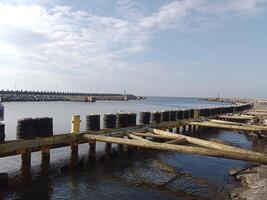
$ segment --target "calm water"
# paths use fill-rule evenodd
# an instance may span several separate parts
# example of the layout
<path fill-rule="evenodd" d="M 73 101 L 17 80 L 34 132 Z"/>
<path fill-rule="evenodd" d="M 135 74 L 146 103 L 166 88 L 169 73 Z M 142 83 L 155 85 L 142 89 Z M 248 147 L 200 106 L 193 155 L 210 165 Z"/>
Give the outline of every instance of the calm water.
<path fill-rule="evenodd" d="M 123 157 L 113 156 L 108 159 L 104 157 L 104 144 L 98 142 L 97 147 L 98 160 L 95 164 L 87 162 L 88 152 L 88 144 L 80 145 L 79 150 L 79 163 L 74 166 L 70 160 L 70 148 L 64 148 L 52 150 L 50 167 L 41 165 L 39 152 L 32 154 L 32 170 L 21 169 L 19 156 L 0 159 L 0 172 L 6 172 L 10 174 L 10 189 L 0 194 L 0 199 L 123 199 L 220 199 L 225 199 L 228 194 L 227 192 L 235 183 L 232 177 L 228 176 L 228 170 L 235 167 L 248 166 L 246 162 L 237 161 L 215 158 L 164 152 L 147 151 L 140 151 L 124 155 Z M 160 110 L 172 108 L 202 107 L 217 106 L 217 104 L 190 98 L 148 98 L 147 100 L 122 102 L 104 101 L 93 103 L 65 102 L 41 102 L 5 103 L 5 115 L 6 131 L 8 140 L 16 138 L 16 123 L 18 119 L 28 117 L 53 117 L 55 134 L 68 132 L 70 128 L 70 119 L 73 114 L 81 115 L 83 131 L 85 127 L 85 115 L 93 113 L 103 114 L 109 112 L 117 112 L 121 110 L 127 112 L 138 112 L 144 110 Z M 261 151 L 265 144 L 254 144 L 244 135 L 227 131 L 212 131 L 196 135 L 202 138 L 217 138 L 229 142 L 234 145 Z"/>

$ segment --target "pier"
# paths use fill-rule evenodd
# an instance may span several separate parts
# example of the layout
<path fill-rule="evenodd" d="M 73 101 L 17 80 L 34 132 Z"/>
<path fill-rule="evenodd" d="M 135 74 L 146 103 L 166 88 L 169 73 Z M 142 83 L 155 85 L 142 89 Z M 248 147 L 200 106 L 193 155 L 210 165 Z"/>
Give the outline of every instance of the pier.
<path fill-rule="evenodd" d="M 112 143 L 116 143 L 112 138 L 110 141 L 105 137 L 109 136 L 120 137 L 126 136 L 133 139 L 137 137 L 166 138 L 170 135 L 166 134 L 163 137 L 152 129 L 166 130 L 173 132 L 176 130 L 175 134 L 172 132 L 169 138 L 174 140 L 178 139 L 178 143 L 184 140 L 188 140 L 189 138 L 181 137 L 180 133 L 187 131 L 196 131 L 201 129 L 201 127 L 228 128 L 240 130 L 259 132 L 263 132 L 267 131 L 266 127 L 245 124 L 241 125 L 234 122 L 231 122 L 235 124 L 224 124 L 212 121 L 208 118 L 217 116 L 220 113 L 228 113 L 235 108 L 242 111 L 252 108 L 252 104 L 246 104 L 242 105 L 239 105 L 224 107 L 182 110 L 175 110 L 175 118 L 170 118 L 171 111 L 157 112 L 161 116 L 160 121 L 155 121 L 155 113 L 145 112 L 141 112 L 139 121 L 141 125 L 136 125 L 136 114 L 134 115 L 130 113 L 118 113 L 113 115 L 109 114 L 105 115 L 104 120 L 104 129 L 100 129 L 100 116 L 96 115 L 88 115 L 86 120 L 87 128 L 87 132 L 80 132 L 80 116 L 73 116 L 71 129 L 70 133 L 57 135 L 53 135 L 52 119 L 50 118 L 27 119 L 18 121 L 18 125 L 17 134 L 18 140 L 9 141 L 5 141 L 0 144 L 0 157 L 11 156 L 21 154 L 22 156 L 22 160 L 29 159 L 29 156 L 24 156 L 32 152 L 41 151 L 48 155 L 49 149 L 64 147 L 69 145 L 73 149 L 77 148 L 78 144 L 85 143 L 92 144 L 91 140 L 101 141 L 105 138 L 105 142 Z M 125 140 L 127 145 L 140 147 L 141 143 L 129 143 L 129 140 Z M 145 142 L 144 148 L 149 146 L 146 145 L 148 141 Z M 199 113 L 197 119 L 195 113 Z M 134 134 L 136 137 L 132 138 Z"/>
<path fill-rule="evenodd" d="M 119 101 L 132 100 L 142 99 L 142 97 L 137 97 L 134 95 L 130 94 L 126 94 L 104 93 L 87 93 L 71 92 L 67 92 L 45 91 L 23 91 L 5 90 L 1 90 L 0 93 L 0 102 L 26 101 L 72 101 L 89 102 L 93 102 L 99 100 L 115 100 Z"/>
<path fill-rule="evenodd" d="M 112 148 L 111 144 L 118 144 L 118 154 L 124 154 L 126 148 L 137 147 L 137 149 L 147 149 L 176 152 L 196 155 L 217 157 L 258 163 L 267 164 L 267 158 L 266 154 L 240 148 L 229 145 L 223 144 L 217 141 L 209 141 L 189 136 L 184 134 L 193 132 L 197 134 L 199 132 L 204 132 L 211 128 L 240 130 L 245 132 L 259 134 L 267 133 L 267 128 L 264 126 L 253 125 L 231 121 L 236 118 L 254 119 L 245 114 L 254 107 L 252 103 L 225 106 L 221 107 L 172 110 L 149 112 L 145 111 L 140 113 L 139 126 L 136 113 L 112 113 L 106 114 L 103 118 L 103 129 L 100 128 L 100 115 L 95 114 L 86 116 L 86 131 L 81 133 L 80 128 L 81 119 L 79 115 L 73 116 L 71 120 L 71 129 L 69 133 L 53 135 L 53 118 L 22 119 L 18 121 L 17 130 L 17 140 L 8 141 L 2 140 L 0 144 L 0 158 L 18 155 L 21 155 L 21 167 L 31 168 L 31 153 L 36 152 L 41 152 L 41 162 L 49 164 L 50 160 L 50 150 L 65 147 L 71 147 L 71 161 L 78 160 L 79 145 L 87 143 L 89 147 L 89 153 L 88 157 L 91 161 L 96 159 L 96 146 L 98 142 L 106 143 L 106 154 L 110 154 Z M 218 120 L 223 116 L 230 116 L 222 120 Z"/>

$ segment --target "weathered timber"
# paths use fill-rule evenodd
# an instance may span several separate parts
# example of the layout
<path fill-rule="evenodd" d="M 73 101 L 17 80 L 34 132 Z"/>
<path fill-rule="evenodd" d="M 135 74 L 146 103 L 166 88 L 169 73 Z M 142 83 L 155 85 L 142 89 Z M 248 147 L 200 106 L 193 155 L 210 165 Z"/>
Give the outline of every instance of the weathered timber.
<path fill-rule="evenodd" d="M 227 145 L 221 144 L 220 144 L 213 142 L 188 136 L 175 134 L 169 132 L 156 129 L 153 129 L 153 132 L 156 134 L 167 136 L 173 136 L 173 139 L 180 139 L 184 138 L 185 139 L 190 143 L 195 144 L 209 148 L 223 151 L 227 152 L 231 152 L 247 154 L 256 155 L 264 155 L 264 154 L 256 152 L 243 149 Z M 267 155 L 265 155 L 266 156 L 267 158 Z"/>
<path fill-rule="evenodd" d="M 146 142 L 150 142 L 150 141 L 139 136 L 137 136 L 133 134 L 128 134 L 130 138 L 141 141 Z"/>
<path fill-rule="evenodd" d="M 247 124 L 237 122 L 227 121 L 221 120 L 211 119 L 207 121 L 209 122 L 216 123 L 230 125 L 236 125 L 240 126 L 245 125 L 249 125 Z"/>
<path fill-rule="evenodd" d="M 250 115 L 254 115 L 252 116 L 258 117 L 267 116 L 267 113 L 265 112 L 249 112 L 246 114 Z"/>
<path fill-rule="evenodd" d="M 219 116 L 218 117 L 218 118 L 222 118 L 228 120 L 251 120 L 255 119 L 255 116 L 247 115 L 221 115 Z"/>
<path fill-rule="evenodd" d="M 267 131 L 267 127 L 261 126 L 244 125 L 240 126 L 238 125 L 222 124 L 216 123 L 205 121 L 203 122 L 188 122 L 192 125 L 196 125 L 206 127 L 220 128 L 225 129 L 239 130 L 243 131 L 258 132 L 263 131 Z"/>
<path fill-rule="evenodd" d="M 184 138 L 180 138 L 178 139 L 172 140 L 164 143 L 168 144 L 178 144 L 183 143 L 188 141 Z"/>
<path fill-rule="evenodd" d="M 28 149 L 32 152 L 40 151 L 43 148 L 48 146 L 51 148 L 50 149 L 63 147 L 68 146 L 73 143 L 75 142 L 84 143 L 89 141 L 84 140 L 80 140 L 80 134 L 61 134 L 63 135 L 58 135 L 45 138 L 38 138 L 27 140 L 17 140 L 10 142 L 2 144 L 0 144 L 0 157 L 10 156 L 15 155 L 21 154 L 24 149 Z"/>
<path fill-rule="evenodd" d="M 233 125 L 248 127 L 253 128 L 260 129 L 264 131 L 267 131 L 267 126 L 257 125 L 242 123 L 234 122 L 219 120 L 208 120 L 210 121 L 206 121 L 208 122 L 220 124 Z"/>
<path fill-rule="evenodd" d="M 69 133 L 57 135 L 52 136 L 44 138 L 37 138 L 26 140 L 16 140 L 6 141 L 5 143 L 1 144 L 0 145 L 0 157 L 4 157 L 17 155 L 21 154 L 24 149 L 28 149 L 32 152 L 42 151 L 40 150 L 43 148 L 48 147 L 52 149 L 70 146 L 72 143 L 81 144 L 88 143 L 88 140 L 85 139 L 81 136 L 84 134 L 97 134 L 117 136 L 121 136 L 125 134 L 125 133 L 129 133 L 133 131 L 147 131 L 149 127 L 158 127 L 161 125 L 158 125 L 154 126 L 140 126 L 132 127 L 117 129 L 105 129 L 98 132 L 93 131 L 74 134 Z"/>
<path fill-rule="evenodd" d="M 144 137 L 158 138 L 163 139 L 169 139 L 172 140 L 177 138 L 174 138 L 174 136 L 157 135 L 150 132 L 146 133 L 133 132 L 134 135 Z"/>
<path fill-rule="evenodd" d="M 261 109 L 257 109 L 253 111 L 255 112 L 266 113 L 267 115 L 267 110 Z"/>
<path fill-rule="evenodd" d="M 212 138 L 211 137 L 210 141 L 221 144 L 227 144 L 223 141 L 218 139 Z"/>
<path fill-rule="evenodd" d="M 45 147 L 41 148 L 42 162 L 47 162 L 47 164 L 50 160 L 50 151 L 49 147 Z"/>
<path fill-rule="evenodd" d="M 229 159 L 233 159 L 246 161 L 262 163 L 263 164 L 267 164 L 267 156 L 263 154 L 258 155 L 254 155 L 234 152 L 228 152 L 219 150 L 211 149 L 200 147 L 195 147 L 180 145 L 168 144 L 164 143 L 150 142 L 136 140 L 111 137 L 98 135 L 92 135 L 86 134 L 82 136 L 89 140 L 95 140 L 101 142 L 120 144 L 131 146 L 160 150 L 177 152 L 191 154 L 195 154 L 199 155 L 208 156 L 219 157 Z"/>
<path fill-rule="evenodd" d="M 22 166 L 31 166 L 31 151 L 27 150 L 29 149 L 25 149 L 23 150 L 22 151 L 21 157 L 22 161 Z"/>

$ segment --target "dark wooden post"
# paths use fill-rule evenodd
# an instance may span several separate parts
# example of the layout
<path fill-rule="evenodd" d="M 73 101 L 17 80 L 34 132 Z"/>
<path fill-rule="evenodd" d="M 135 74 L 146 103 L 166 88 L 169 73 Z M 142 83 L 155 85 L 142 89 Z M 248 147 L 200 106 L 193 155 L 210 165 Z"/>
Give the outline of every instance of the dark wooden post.
<path fill-rule="evenodd" d="M 31 154 L 30 150 L 25 150 L 27 149 L 23 150 L 21 155 L 22 161 L 22 166 L 29 167 L 31 166 Z"/>

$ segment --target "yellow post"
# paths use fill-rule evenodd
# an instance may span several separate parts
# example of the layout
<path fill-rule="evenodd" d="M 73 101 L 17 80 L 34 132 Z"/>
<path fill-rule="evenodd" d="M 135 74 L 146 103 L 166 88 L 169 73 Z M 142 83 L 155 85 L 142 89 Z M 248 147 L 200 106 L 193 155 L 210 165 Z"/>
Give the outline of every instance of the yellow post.
<path fill-rule="evenodd" d="M 80 132 L 80 122 L 81 124 L 80 116 L 78 115 L 74 115 L 73 117 L 72 115 L 71 126 L 71 133 L 74 134 L 78 134 L 76 133 Z M 78 145 L 77 143 L 73 143 L 71 146 L 71 159 L 73 163 L 76 163 L 78 156 Z"/>
<path fill-rule="evenodd" d="M 81 120 L 80 119 L 80 115 L 74 115 L 73 117 L 72 115 L 71 128 L 71 133 L 77 134 L 76 133 L 80 132 L 80 126 Z"/>

